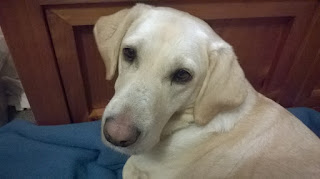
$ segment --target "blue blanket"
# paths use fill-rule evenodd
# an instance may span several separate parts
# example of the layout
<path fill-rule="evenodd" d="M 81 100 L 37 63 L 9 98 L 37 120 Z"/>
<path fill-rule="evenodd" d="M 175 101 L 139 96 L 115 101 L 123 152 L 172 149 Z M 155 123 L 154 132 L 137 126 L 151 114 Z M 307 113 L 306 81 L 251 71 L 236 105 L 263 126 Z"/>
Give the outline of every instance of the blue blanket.
<path fill-rule="evenodd" d="M 28 122 L 20 120 L 15 120 L 0 128 L 0 179 L 42 178 L 57 178 L 61 179 L 84 178 L 95 178 L 118 179 L 122 178 L 122 169 L 124 164 L 128 157 L 105 147 L 100 140 L 100 121 L 65 125 L 55 126 L 37 126 Z"/>
<path fill-rule="evenodd" d="M 319 112 L 312 109 L 303 107 L 298 107 L 300 108 L 288 108 L 289 112 L 290 112 L 303 122 L 307 127 L 311 130 L 320 138 L 320 114 Z"/>
<path fill-rule="evenodd" d="M 20 120 L 14 120 L 0 129 L 0 178 L 4 179 L 8 178 L 12 179 L 31 178 L 64 178 L 68 179 L 75 178 L 97 178 L 118 179 L 122 178 L 122 169 L 124 164 L 127 159 L 127 156 L 115 152 L 105 147 L 100 140 L 100 121 L 65 125 L 55 126 L 37 126 L 28 122 Z M 320 135 L 320 113 L 307 108 L 292 108 L 288 110 L 299 118 L 310 128 L 317 134 Z"/>

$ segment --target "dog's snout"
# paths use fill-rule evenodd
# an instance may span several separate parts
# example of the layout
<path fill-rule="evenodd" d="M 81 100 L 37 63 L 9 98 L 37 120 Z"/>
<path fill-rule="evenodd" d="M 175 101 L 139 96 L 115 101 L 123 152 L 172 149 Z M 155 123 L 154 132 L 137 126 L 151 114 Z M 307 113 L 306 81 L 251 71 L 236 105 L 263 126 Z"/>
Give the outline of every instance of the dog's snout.
<path fill-rule="evenodd" d="M 111 143 L 116 146 L 125 147 L 127 147 L 135 143 L 139 136 L 141 132 L 134 126 L 129 122 L 126 120 L 116 119 L 112 117 L 108 117 L 105 123 L 103 128 L 103 132 L 105 139 Z"/>

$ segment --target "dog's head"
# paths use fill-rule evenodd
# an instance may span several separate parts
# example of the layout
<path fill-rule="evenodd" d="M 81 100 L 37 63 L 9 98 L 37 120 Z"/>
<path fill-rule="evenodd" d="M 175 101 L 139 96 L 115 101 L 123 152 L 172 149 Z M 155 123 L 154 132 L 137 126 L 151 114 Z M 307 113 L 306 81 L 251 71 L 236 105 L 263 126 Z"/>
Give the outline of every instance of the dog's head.
<path fill-rule="evenodd" d="M 115 84 L 115 94 L 107 106 L 102 118 L 102 139 L 105 144 L 123 153 L 132 154 L 140 153 L 148 150 L 158 143 L 165 127 L 175 114 L 180 114 L 187 110 L 191 111 L 192 121 L 197 125 L 205 125 L 219 113 L 239 106 L 247 95 L 242 85 L 245 79 L 231 46 L 214 33 L 205 22 L 186 13 L 169 8 L 155 7 L 139 4 L 130 9 L 125 9 L 109 16 L 100 17 L 94 28 L 94 35 L 100 52 L 106 67 L 106 76 L 108 80 L 112 79 L 118 67 L 118 77 Z"/>

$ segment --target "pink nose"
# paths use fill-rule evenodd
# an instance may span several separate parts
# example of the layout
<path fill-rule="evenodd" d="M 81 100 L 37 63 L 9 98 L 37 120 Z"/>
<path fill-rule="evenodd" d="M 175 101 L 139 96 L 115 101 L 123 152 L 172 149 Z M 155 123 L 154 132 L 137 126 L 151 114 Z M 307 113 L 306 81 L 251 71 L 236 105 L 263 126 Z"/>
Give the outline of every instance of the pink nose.
<path fill-rule="evenodd" d="M 110 117 L 106 119 L 106 121 L 103 130 L 104 135 L 107 141 L 111 143 L 116 146 L 125 147 L 129 146 L 136 142 L 136 141 L 140 134 L 140 131 L 135 127 L 127 120 L 119 119 L 115 119 L 111 117 Z"/>

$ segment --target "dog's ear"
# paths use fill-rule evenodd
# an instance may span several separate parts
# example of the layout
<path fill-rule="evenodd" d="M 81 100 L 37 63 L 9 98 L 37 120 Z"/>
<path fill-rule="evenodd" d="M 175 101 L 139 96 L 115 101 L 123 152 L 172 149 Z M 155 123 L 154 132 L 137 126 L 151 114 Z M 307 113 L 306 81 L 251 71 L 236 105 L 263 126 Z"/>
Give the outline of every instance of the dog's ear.
<path fill-rule="evenodd" d="M 117 66 L 119 55 L 120 48 L 122 40 L 126 33 L 128 29 L 131 25 L 142 13 L 151 8 L 152 7 L 148 5 L 138 4 L 130 9 L 124 9 L 114 14 L 107 16 L 103 16 L 98 19 L 94 27 L 94 35 L 99 51 L 104 62 L 106 67 L 106 79 L 111 80 L 115 73 Z"/>
<path fill-rule="evenodd" d="M 238 63 L 237 58 L 231 46 L 223 41 L 221 42 L 215 42 L 211 43 L 208 49 L 208 64 L 207 73 L 200 91 L 195 103 L 194 114 L 194 118 L 196 123 L 200 125 L 204 125 L 214 118 L 218 113 L 235 108 L 241 104 L 244 100 L 247 95 L 246 80 L 243 71 Z"/>

